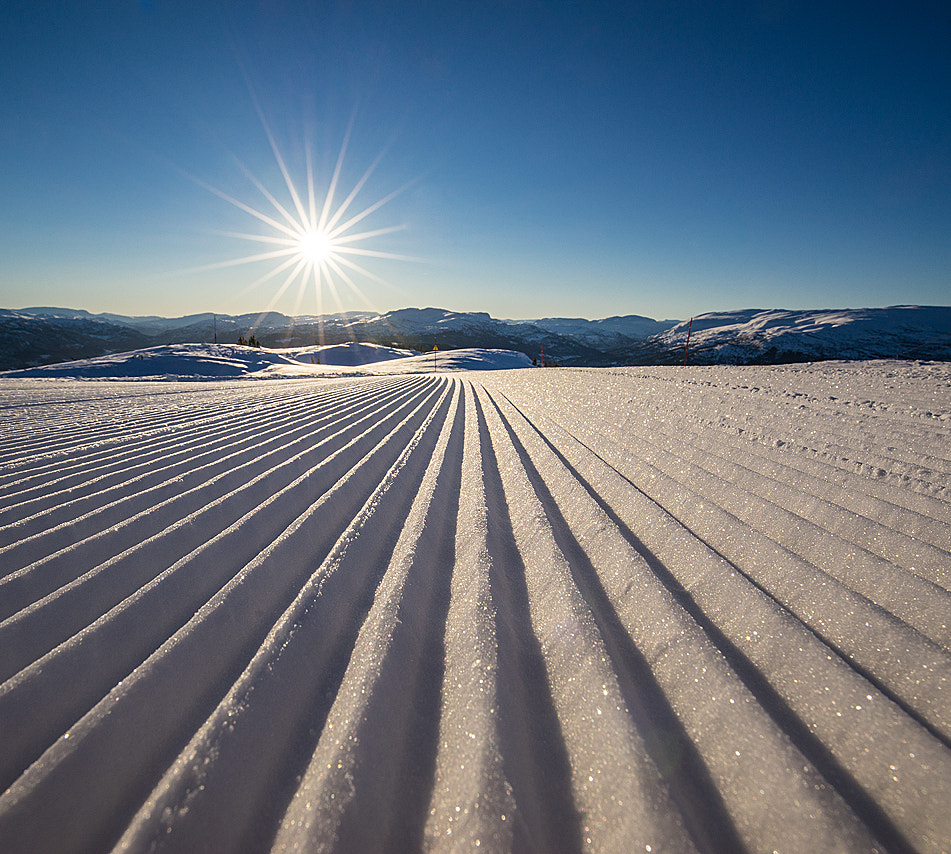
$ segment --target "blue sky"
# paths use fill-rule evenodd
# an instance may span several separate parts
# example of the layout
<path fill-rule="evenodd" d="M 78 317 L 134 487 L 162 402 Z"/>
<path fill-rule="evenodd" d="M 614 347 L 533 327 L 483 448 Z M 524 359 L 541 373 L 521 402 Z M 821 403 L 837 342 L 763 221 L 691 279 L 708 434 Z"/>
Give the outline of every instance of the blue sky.
<path fill-rule="evenodd" d="M 663 319 L 744 307 L 816 308 L 948 303 L 951 239 L 951 15 L 946 3 L 813 3 L 790 0 L 740 0 L 717 3 L 510 0 L 438 3 L 276 0 L 57 2 L 12 0 L 0 14 L 0 308 L 54 305 L 130 314 L 240 313 L 268 309 L 310 314 L 319 307 L 313 279 L 302 292 L 296 280 L 276 296 L 293 267 L 256 285 L 281 259 L 214 267 L 275 247 L 232 235 L 280 236 L 282 232 L 222 196 L 287 224 L 255 183 L 296 216 L 269 134 L 307 208 L 307 151 L 311 152 L 319 210 L 345 137 L 348 143 L 334 197 L 337 206 L 373 167 L 340 222 L 387 198 L 347 233 L 375 233 L 345 245 L 413 259 L 347 255 L 370 275 L 343 268 L 361 295 L 337 277 L 335 288 L 344 309 L 434 306 L 514 318 L 640 314 Z M 324 277 L 319 292 L 323 310 L 338 308 Z"/>

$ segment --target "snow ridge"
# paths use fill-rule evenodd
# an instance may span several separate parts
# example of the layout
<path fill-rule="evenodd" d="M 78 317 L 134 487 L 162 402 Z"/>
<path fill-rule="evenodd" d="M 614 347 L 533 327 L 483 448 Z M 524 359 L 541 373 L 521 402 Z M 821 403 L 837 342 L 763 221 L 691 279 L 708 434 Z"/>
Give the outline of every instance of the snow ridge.
<path fill-rule="evenodd" d="M 399 373 L 396 359 L 379 375 L 194 383 L 0 379 L 0 838 L 5 852 L 452 851 L 947 851 L 951 832 L 951 446 L 951 368 L 942 363 L 826 363 L 818 366 L 585 369 Z"/>

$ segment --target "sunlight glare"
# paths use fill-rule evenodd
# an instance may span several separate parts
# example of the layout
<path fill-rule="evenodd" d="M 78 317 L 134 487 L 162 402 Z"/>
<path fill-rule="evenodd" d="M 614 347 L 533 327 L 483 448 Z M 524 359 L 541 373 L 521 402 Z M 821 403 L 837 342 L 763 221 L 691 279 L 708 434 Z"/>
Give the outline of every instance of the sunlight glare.
<path fill-rule="evenodd" d="M 335 247 L 332 239 L 325 231 L 318 229 L 311 229 L 302 233 L 297 242 L 297 251 L 300 257 L 314 264 L 320 264 L 332 256 Z"/>
<path fill-rule="evenodd" d="M 338 282 L 370 309 L 369 304 L 350 274 L 354 274 L 382 284 L 388 284 L 371 270 L 355 261 L 355 257 L 416 261 L 420 259 L 367 248 L 364 241 L 405 229 L 401 224 L 356 232 L 354 228 L 412 185 L 412 181 L 352 214 L 351 206 L 379 163 L 383 154 L 379 155 L 342 201 L 337 204 L 335 196 L 351 131 L 346 132 L 329 184 L 322 195 L 317 188 L 310 149 L 306 147 L 306 183 L 298 189 L 255 98 L 255 105 L 276 162 L 282 175 L 290 204 L 283 203 L 239 161 L 237 165 L 269 204 L 261 210 L 191 176 L 194 181 L 230 204 L 253 217 L 265 226 L 261 233 L 217 232 L 224 236 L 266 245 L 270 250 L 203 266 L 192 270 L 222 268 L 269 261 L 275 266 L 244 289 L 245 293 L 289 271 L 275 292 L 266 311 L 272 310 L 279 300 L 296 282 L 298 286 L 294 311 L 300 308 L 308 288 L 312 284 L 318 315 L 324 311 L 324 291 L 331 297 L 338 312 L 344 309 Z"/>

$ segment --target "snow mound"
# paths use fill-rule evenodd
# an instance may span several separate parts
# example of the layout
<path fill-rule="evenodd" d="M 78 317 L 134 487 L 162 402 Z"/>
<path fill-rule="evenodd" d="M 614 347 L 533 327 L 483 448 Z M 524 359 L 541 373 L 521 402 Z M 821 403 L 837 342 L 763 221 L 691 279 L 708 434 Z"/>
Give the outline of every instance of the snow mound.
<path fill-rule="evenodd" d="M 11 377 L 106 379 L 218 379 L 248 377 L 276 365 L 289 365 L 293 361 L 282 353 L 238 345 L 214 344 L 173 344 L 71 362 L 7 372 L 3 376 Z"/>
<path fill-rule="evenodd" d="M 503 370 L 532 367 L 531 361 L 525 354 L 509 350 L 472 348 L 464 348 L 455 350 L 431 352 L 408 358 L 377 364 L 374 368 L 375 373 L 420 373 L 468 371 Z"/>
<path fill-rule="evenodd" d="M 417 355 L 418 351 L 369 343 L 350 342 L 314 348 L 298 348 L 280 352 L 290 355 L 295 360 L 310 364 L 351 367 L 360 366 L 398 359 L 403 359 Z"/>
<path fill-rule="evenodd" d="M 349 343 L 322 347 L 273 350 L 237 345 L 215 344 L 180 344 L 160 346 L 111 355 L 2 373 L 2 377 L 31 378 L 137 380 L 180 380 L 271 379 L 373 374 L 425 373 L 434 371 L 433 354 L 416 355 L 415 351 L 364 343 Z M 531 366 L 530 360 L 524 354 L 506 350 L 467 349 L 436 353 L 436 371 L 498 370 Z"/>

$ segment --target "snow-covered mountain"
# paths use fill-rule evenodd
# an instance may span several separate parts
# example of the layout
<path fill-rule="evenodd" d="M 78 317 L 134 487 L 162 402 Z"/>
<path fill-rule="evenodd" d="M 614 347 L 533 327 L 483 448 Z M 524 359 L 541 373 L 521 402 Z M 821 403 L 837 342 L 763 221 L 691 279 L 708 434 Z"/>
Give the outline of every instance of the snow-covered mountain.
<path fill-rule="evenodd" d="M 837 359 L 878 359 L 887 358 L 951 360 L 951 307 L 923 306 L 894 306 L 885 308 L 829 310 L 764 310 L 750 309 L 700 315 L 619 354 L 621 364 L 660 364 L 681 362 L 689 339 L 688 361 L 692 364 L 776 364 Z"/>
<path fill-rule="evenodd" d="M 153 341 L 150 337 L 132 326 L 107 321 L 84 312 L 75 312 L 65 317 L 61 313 L 31 314 L 30 310 L 22 311 L 0 311 L 0 370 L 23 368 L 37 365 L 58 363 L 147 347 Z"/>
<path fill-rule="evenodd" d="M 547 318 L 532 320 L 499 320 L 483 312 L 456 312 L 439 308 L 406 308 L 385 313 L 357 312 L 291 317 L 274 311 L 235 316 L 206 313 L 176 318 L 134 317 L 57 308 L 34 308 L 0 311 L 0 370 L 17 369 L 167 344 L 200 343 L 233 344 L 252 335 L 267 348 L 312 347 L 357 341 L 421 351 L 469 348 L 512 350 L 565 365 L 586 366 L 681 364 L 690 331 L 689 361 L 694 364 L 771 364 L 836 359 L 951 359 L 951 307 L 898 306 L 886 308 L 793 311 L 748 309 L 699 315 L 691 321 L 657 320 L 635 315 L 594 320 L 575 318 Z"/>
<path fill-rule="evenodd" d="M 610 317 L 598 320 L 591 320 L 580 318 L 545 318 L 528 321 L 505 321 L 514 324 L 530 323 L 541 329 L 578 340 L 593 348 L 605 351 L 609 351 L 627 346 L 649 337 L 663 333 L 677 324 L 678 320 L 666 320 L 660 321 L 636 315 Z"/>
<path fill-rule="evenodd" d="M 234 343 L 253 334 L 259 343 L 270 348 L 309 347 L 360 341 L 407 349 L 432 350 L 434 344 L 441 350 L 465 348 L 515 350 L 535 359 L 542 353 L 565 364 L 601 364 L 605 359 L 604 350 L 570 334 L 544 328 L 529 321 L 508 323 L 481 312 L 454 312 L 437 308 L 406 308 L 382 314 L 370 312 L 350 312 L 324 315 L 291 317 L 275 312 L 234 316 L 207 313 L 178 318 L 132 317 L 110 314 L 92 315 L 84 311 L 54 308 L 29 308 L 15 311 L 0 311 L 0 370 L 19 369 L 71 359 L 101 356 L 120 351 L 160 345 L 188 343 Z M 86 349 L 77 346 L 65 351 L 53 345 L 68 329 L 84 330 Z M 624 344 L 633 344 L 637 338 L 623 338 Z M 132 344 L 126 342 L 130 333 L 136 336 Z"/>

